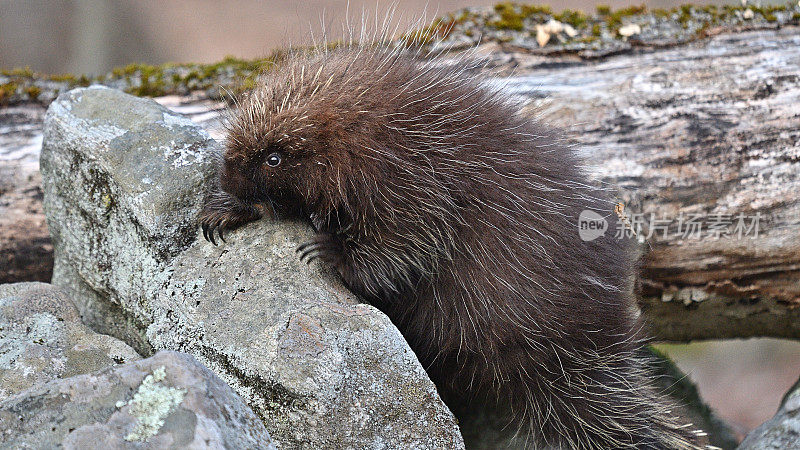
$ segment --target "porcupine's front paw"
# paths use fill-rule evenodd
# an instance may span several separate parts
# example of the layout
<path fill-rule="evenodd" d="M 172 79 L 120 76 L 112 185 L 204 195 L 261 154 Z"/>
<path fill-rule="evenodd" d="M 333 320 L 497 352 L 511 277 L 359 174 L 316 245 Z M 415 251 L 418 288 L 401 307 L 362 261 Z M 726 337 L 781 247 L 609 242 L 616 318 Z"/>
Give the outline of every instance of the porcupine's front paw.
<path fill-rule="evenodd" d="M 247 204 L 221 190 L 213 194 L 199 215 L 199 221 L 202 227 L 205 239 L 216 245 L 214 234 L 217 233 L 222 241 L 225 242 L 223 232 L 226 230 L 231 230 L 239 227 L 245 224 L 259 219 L 262 215 L 260 208 L 256 205 Z"/>
<path fill-rule="evenodd" d="M 327 233 L 318 233 L 312 240 L 301 245 L 295 251 L 300 254 L 300 260 L 310 264 L 313 260 L 318 258 L 336 267 L 341 261 L 343 251 L 343 247 L 340 241 L 334 235 Z"/>

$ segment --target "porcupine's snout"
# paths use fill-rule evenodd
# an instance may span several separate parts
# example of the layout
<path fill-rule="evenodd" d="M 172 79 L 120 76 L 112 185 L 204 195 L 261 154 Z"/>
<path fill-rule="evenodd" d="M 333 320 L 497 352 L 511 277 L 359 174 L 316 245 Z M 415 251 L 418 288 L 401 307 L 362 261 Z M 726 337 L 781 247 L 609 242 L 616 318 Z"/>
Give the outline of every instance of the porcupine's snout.
<path fill-rule="evenodd" d="M 216 245 L 215 232 L 220 238 L 224 243 L 224 231 L 234 229 L 261 218 L 264 210 L 261 204 L 264 200 L 261 190 L 251 174 L 243 170 L 236 161 L 222 160 L 219 170 L 219 177 L 207 200 L 203 209 L 199 215 L 199 219 L 205 239 Z"/>
<path fill-rule="evenodd" d="M 219 187 L 218 189 L 237 199 L 242 203 L 258 203 L 263 196 L 258 184 L 254 179 L 255 174 L 251 169 L 242 167 L 234 163 L 226 162 L 219 168 Z"/>

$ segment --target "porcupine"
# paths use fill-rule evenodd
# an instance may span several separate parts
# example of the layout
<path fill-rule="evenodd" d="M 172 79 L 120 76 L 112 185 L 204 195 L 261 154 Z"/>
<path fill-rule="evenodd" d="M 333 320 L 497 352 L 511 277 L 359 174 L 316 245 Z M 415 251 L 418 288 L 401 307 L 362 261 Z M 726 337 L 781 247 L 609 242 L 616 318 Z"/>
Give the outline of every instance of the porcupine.
<path fill-rule="evenodd" d="M 521 104 L 490 83 L 475 68 L 472 58 L 422 57 L 407 46 L 353 45 L 312 53 L 299 51 L 262 76 L 233 110 L 227 124 L 227 141 L 219 173 L 219 188 L 214 191 L 200 217 L 205 237 L 216 244 L 214 235 L 260 218 L 264 211 L 308 217 L 317 232 L 315 239 L 297 249 L 306 260 L 320 259 L 336 268 L 352 291 L 387 314 L 398 327 L 440 390 L 450 396 L 475 399 L 511 412 L 511 422 L 527 436 L 529 445 L 568 448 L 699 448 L 698 435 L 673 412 L 670 404 L 652 385 L 652 375 L 640 350 L 644 341 L 632 291 L 636 260 L 632 243 L 607 233 L 593 240 L 579 240 L 577 221 L 582 210 L 593 210 L 615 220 L 611 194 L 590 181 L 575 153 L 553 128 L 521 113 Z"/>

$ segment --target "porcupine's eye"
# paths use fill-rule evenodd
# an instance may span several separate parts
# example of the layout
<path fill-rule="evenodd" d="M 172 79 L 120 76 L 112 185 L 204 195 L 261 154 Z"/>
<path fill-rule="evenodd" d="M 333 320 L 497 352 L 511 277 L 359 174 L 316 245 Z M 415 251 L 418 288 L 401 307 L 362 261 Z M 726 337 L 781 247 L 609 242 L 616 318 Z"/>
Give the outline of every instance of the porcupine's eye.
<path fill-rule="evenodd" d="M 266 158 L 266 162 L 269 167 L 276 167 L 281 163 L 282 159 L 280 154 L 276 152 L 271 154 Z"/>

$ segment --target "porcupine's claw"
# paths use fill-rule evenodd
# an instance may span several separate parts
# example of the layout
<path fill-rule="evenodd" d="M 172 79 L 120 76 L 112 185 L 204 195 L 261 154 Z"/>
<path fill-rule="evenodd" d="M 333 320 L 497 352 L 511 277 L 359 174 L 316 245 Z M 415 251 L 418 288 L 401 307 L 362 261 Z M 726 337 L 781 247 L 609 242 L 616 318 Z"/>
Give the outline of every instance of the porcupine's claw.
<path fill-rule="evenodd" d="M 296 253 L 304 253 L 309 248 L 317 244 L 317 240 L 312 240 L 299 245 L 296 249 Z M 302 258 L 302 254 L 301 255 L 301 260 Z"/>
<path fill-rule="evenodd" d="M 315 245 L 313 241 L 303 243 L 296 248 L 295 252 L 300 254 L 300 260 L 303 261 L 307 253 L 307 249 L 313 245 Z"/>
<path fill-rule="evenodd" d="M 217 225 L 216 223 L 211 226 L 210 225 L 210 230 L 208 234 L 208 238 L 207 238 L 212 244 L 216 246 L 217 244 L 214 238 L 214 235 Z"/>
<path fill-rule="evenodd" d="M 199 221 L 203 232 L 203 236 L 205 240 L 210 242 L 215 245 L 214 233 L 219 223 L 219 219 L 216 213 L 213 211 L 204 210 L 200 215 Z"/>
<path fill-rule="evenodd" d="M 300 253 L 300 260 L 310 264 L 314 259 L 318 257 L 321 251 L 322 247 L 321 243 L 313 241 L 302 245 L 296 250 Z"/>
<path fill-rule="evenodd" d="M 199 214 L 199 221 L 202 227 L 204 238 L 215 246 L 217 245 L 215 233 L 217 234 L 222 242 L 227 242 L 224 236 L 226 230 L 233 230 L 247 223 L 260 219 L 263 214 L 263 207 L 259 204 L 246 202 L 222 190 L 216 190 L 211 195 L 203 209 Z"/>
<path fill-rule="evenodd" d="M 207 223 L 203 222 L 201 225 L 203 232 L 204 239 L 207 241 L 209 240 L 208 233 L 208 228 L 209 228 Z"/>
<path fill-rule="evenodd" d="M 227 227 L 228 222 L 227 220 L 223 220 L 218 226 L 217 232 L 222 242 L 226 242 L 224 238 L 223 232 L 224 232 L 226 225 Z"/>
<path fill-rule="evenodd" d="M 335 264 L 341 256 L 339 253 L 341 251 L 341 247 L 335 238 L 327 233 L 320 234 L 310 241 L 302 244 L 295 251 L 300 254 L 300 260 L 309 264 L 314 260 L 319 258 L 329 263 Z"/>

